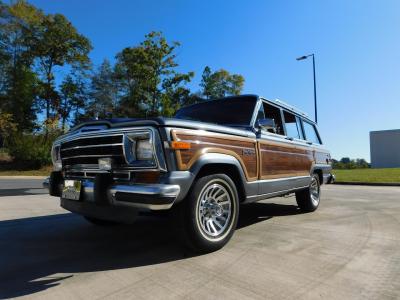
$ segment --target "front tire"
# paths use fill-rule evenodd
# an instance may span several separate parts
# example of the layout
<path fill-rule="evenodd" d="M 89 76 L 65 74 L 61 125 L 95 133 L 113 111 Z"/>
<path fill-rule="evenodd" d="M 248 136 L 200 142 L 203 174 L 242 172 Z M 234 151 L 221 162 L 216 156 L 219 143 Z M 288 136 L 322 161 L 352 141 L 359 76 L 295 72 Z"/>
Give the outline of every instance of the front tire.
<path fill-rule="evenodd" d="M 311 178 L 310 186 L 308 188 L 298 192 L 296 192 L 296 200 L 299 207 L 302 211 L 307 212 L 311 212 L 315 211 L 318 207 L 320 202 L 320 183 L 319 178 L 317 174 L 313 174 Z"/>
<path fill-rule="evenodd" d="M 183 226 L 185 242 L 193 251 L 205 253 L 215 251 L 223 247 L 229 241 L 233 234 L 237 224 L 239 212 L 239 197 L 234 183 L 230 177 L 224 174 L 214 174 L 199 178 L 195 183 L 191 191 L 185 200 L 182 207 Z"/>

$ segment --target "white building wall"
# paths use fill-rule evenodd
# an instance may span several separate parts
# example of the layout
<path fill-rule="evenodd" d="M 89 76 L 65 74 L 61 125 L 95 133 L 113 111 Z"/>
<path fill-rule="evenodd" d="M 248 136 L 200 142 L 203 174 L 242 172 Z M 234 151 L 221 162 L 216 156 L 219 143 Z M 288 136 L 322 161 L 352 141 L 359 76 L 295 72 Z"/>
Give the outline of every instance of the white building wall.
<path fill-rule="evenodd" d="M 400 167 L 400 129 L 394 130 L 374 131 L 370 132 L 370 142 L 371 164 L 371 168 L 391 168 Z"/>

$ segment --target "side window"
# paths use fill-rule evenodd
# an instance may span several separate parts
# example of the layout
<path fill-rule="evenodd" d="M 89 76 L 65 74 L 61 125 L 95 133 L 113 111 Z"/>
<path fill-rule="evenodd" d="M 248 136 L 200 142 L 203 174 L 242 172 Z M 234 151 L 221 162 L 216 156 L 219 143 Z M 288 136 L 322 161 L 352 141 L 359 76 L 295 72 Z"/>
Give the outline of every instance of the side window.
<path fill-rule="evenodd" d="M 305 139 L 310 142 L 317 144 L 321 144 L 318 134 L 314 125 L 306 121 L 303 121 L 303 126 L 305 135 Z"/>
<path fill-rule="evenodd" d="M 280 109 L 267 103 L 263 102 L 263 106 L 265 117 L 266 118 L 273 119 L 275 123 L 276 127 L 276 134 L 283 135 L 284 135 L 283 125 L 282 120 L 281 113 Z"/>
<path fill-rule="evenodd" d="M 286 135 L 291 138 L 302 139 L 303 137 L 300 123 L 298 117 L 286 111 L 284 111 L 284 116 L 286 131 Z"/>
<path fill-rule="evenodd" d="M 257 114 L 257 116 L 256 120 L 262 119 L 266 118 L 265 117 L 263 105 L 260 105 L 260 108 Z"/>

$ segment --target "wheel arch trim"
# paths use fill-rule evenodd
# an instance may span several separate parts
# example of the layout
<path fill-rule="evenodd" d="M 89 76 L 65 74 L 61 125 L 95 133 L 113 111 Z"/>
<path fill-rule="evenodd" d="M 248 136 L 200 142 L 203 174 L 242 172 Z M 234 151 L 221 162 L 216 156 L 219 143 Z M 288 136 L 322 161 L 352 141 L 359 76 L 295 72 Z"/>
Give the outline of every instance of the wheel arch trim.
<path fill-rule="evenodd" d="M 234 168 L 234 169 L 239 175 L 235 183 L 240 183 L 238 193 L 245 197 L 250 194 L 255 194 L 258 192 L 258 188 L 256 184 L 248 185 L 245 174 L 241 164 L 238 159 L 233 156 L 227 154 L 219 153 L 203 153 L 190 168 L 190 172 L 196 177 L 204 170 L 204 168 L 221 165 L 228 165 Z M 227 173 L 222 168 L 221 173 Z"/>

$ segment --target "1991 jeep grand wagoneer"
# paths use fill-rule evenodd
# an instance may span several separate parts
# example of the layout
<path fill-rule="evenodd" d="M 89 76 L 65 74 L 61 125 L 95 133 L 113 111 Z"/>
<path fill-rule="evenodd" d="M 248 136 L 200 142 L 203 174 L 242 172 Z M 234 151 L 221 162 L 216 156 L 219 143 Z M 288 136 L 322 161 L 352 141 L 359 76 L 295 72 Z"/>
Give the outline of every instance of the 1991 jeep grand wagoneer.
<path fill-rule="evenodd" d="M 48 181 L 49 193 L 54 196 L 61 197 L 61 207 L 82 215 L 95 224 L 110 224 L 114 222 L 127 222 L 140 210 L 176 210 L 182 221 L 180 226 L 189 245 L 197 251 L 211 251 L 221 248 L 231 237 L 237 224 L 239 213 L 239 204 L 252 202 L 267 198 L 295 193 L 298 206 L 304 211 L 315 211 L 320 203 L 320 185 L 331 180 L 331 158 L 329 152 L 324 148 L 315 123 L 304 114 L 280 101 L 272 101 L 253 95 L 246 95 L 209 101 L 182 108 L 173 119 L 160 118 L 144 119 L 122 119 L 88 122 L 74 128 L 55 142 L 52 151 L 54 169 Z"/>

